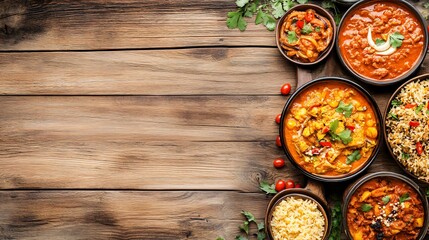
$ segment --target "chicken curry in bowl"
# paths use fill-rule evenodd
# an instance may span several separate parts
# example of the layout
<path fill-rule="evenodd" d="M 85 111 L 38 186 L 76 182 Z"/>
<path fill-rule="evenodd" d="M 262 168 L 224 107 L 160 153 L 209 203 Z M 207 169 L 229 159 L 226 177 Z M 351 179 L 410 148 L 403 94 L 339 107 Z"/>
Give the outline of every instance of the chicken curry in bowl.
<path fill-rule="evenodd" d="M 283 115 L 282 140 L 286 148 L 286 152 L 296 165 L 306 172 L 316 176 L 339 178 L 356 172 L 364 167 L 375 155 L 380 138 L 380 113 L 368 96 L 352 82 L 341 80 L 326 80 L 324 81 L 315 81 L 308 85 L 288 102 L 287 107 Z"/>

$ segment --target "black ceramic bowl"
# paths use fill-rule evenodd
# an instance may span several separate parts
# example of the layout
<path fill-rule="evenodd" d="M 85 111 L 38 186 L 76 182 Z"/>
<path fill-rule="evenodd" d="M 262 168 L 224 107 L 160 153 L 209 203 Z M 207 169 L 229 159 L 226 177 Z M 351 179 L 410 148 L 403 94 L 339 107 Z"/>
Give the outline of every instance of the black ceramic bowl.
<path fill-rule="evenodd" d="M 410 171 L 402 164 L 398 158 L 398 157 L 400 157 L 395 155 L 391 146 L 389 142 L 388 135 L 387 127 L 385 123 L 386 123 L 388 116 L 389 113 L 392 107 L 392 102 L 406 85 L 415 81 L 429 79 L 429 73 L 425 73 L 427 74 L 420 75 L 413 78 L 407 81 L 400 86 L 392 95 L 388 102 L 383 117 L 384 115 L 384 121 L 383 128 L 384 138 L 389 152 L 398 165 L 409 175 L 414 178 L 421 183 L 429 184 L 429 181 L 425 181 L 420 179 Z M 427 107 L 426 106 L 421 110 L 426 112 L 427 108 Z M 402 103 L 405 104 L 407 103 Z"/>
<path fill-rule="evenodd" d="M 391 178 L 399 180 L 405 183 L 411 187 L 417 192 L 421 199 L 423 205 L 424 213 L 425 218 L 423 226 L 419 234 L 417 240 L 423 240 L 428 230 L 429 222 L 428 206 L 428 202 L 426 197 L 422 189 L 414 182 L 410 179 L 400 174 L 392 172 L 385 172 L 380 172 L 368 174 L 359 179 L 348 187 L 344 193 L 343 200 L 343 206 L 342 210 L 343 220 L 343 225 L 348 239 L 353 239 L 349 230 L 347 220 L 348 206 L 353 195 L 357 190 L 361 186 L 365 183 L 372 179 L 381 177 L 384 178 Z"/>
<path fill-rule="evenodd" d="M 287 189 L 280 192 L 273 197 L 269 203 L 267 209 L 265 216 L 265 220 L 266 232 L 269 238 L 269 239 L 273 239 L 272 229 L 271 222 L 272 216 L 276 206 L 282 201 L 286 198 L 289 197 L 297 198 L 305 200 L 309 200 L 317 204 L 317 208 L 322 214 L 325 220 L 324 231 L 324 235 L 322 239 L 324 240 L 328 239 L 332 227 L 332 223 L 331 218 L 330 209 L 325 200 L 319 196 L 308 189 L 301 189 L 295 188 L 293 189 Z"/>
<path fill-rule="evenodd" d="M 376 102 L 368 92 L 363 88 L 357 84 L 349 80 L 343 78 L 335 77 L 323 77 L 311 81 L 303 85 L 292 94 L 289 98 L 284 107 L 282 112 L 279 132 L 281 141 L 282 147 L 286 155 L 292 164 L 300 170 L 307 176 L 311 178 L 319 181 L 330 182 L 339 182 L 348 180 L 358 175 L 364 171 L 373 161 L 377 155 L 380 149 L 382 141 L 382 126 L 383 122 L 381 113 Z M 330 82 L 336 82 L 347 85 L 351 88 L 357 91 L 362 94 L 371 105 L 374 111 L 376 119 L 376 125 L 378 133 L 377 139 L 377 143 L 371 155 L 366 162 L 362 164 L 359 168 L 355 170 L 345 174 L 334 176 L 329 176 L 312 173 L 308 171 L 301 166 L 296 162 L 287 146 L 286 141 L 285 131 L 286 117 L 296 98 L 305 90 L 315 85 L 320 84 L 328 83 Z"/>
<path fill-rule="evenodd" d="M 380 86 L 391 85 L 403 81 L 415 73 L 424 61 L 427 52 L 426 50 L 428 47 L 428 33 L 427 24 L 425 19 L 415 7 L 407 1 L 403 0 L 376 0 L 372 1 L 360 1 L 353 5 L 344 15 L 339 23 L 337 36 L 335 45 L 340 61 L 344 67 L 346 69 L 356 78 L 361 80 L 369 84 L 374 85 Z M 417 20 L 421 24 L 423 33 L 423 49 L 418 58 L 413 64 L 411 68 L 407 71 L 396 77 L 391 79 L 382 80 L 378 80 L 364 75 L 360 73 L 351 66 L 351 63 L 348 63 L 341 50 L 340 45 L 343 30 L 346 26 L 345 21 L 359 9 L 368 5 L 378 3 L 393 3 L 398 5 L 409 11 Z M 398 61 L 404 62 L 406 60 L 402 59 Z M 361 49 L 357 50 L 361 52 Z"/>
<path fill-rule="evenodd" d="M 280 52 L 285 58 L 294 63 L 298 65 L 305 66 L 309 66 L 317 64 L 324 60 L 329 54 L 332 50 L 334 45 L 337 31 L 336 30 L 336 24 L 331 14 L 321 7 L 317 5 L 311 4 L 300 4 L 293 7 L 282 16 L 277 23 L 276 30 L 276 43 L 278 48 Z M 328 19 L 333 27 L 333 35 L 329 46 L 321 53 L 316 61 L 312 62 L 302 62 L 298 60 L 292 58 L 287 55 L 281 45 L 280 40 L 280 36 L 281 28 L 285 19 L 288 15 L 294 11 L 305 11 L 309 9 L 313 9 L 320 15 Z"/>

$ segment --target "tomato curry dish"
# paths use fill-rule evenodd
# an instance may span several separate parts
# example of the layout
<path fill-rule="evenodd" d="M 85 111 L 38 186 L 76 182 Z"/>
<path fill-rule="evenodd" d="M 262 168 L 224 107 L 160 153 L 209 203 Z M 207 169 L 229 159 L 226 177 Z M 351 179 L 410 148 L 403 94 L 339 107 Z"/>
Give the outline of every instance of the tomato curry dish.
<path fill-rule="evenodd" d="M 403 181 L 395 178 L 383 177 L 378 177 L 372 179 L 360 186 L 350 199 L 347 210 L 347 223 L 349 231 L 354 240 L 391 239 L 400 240 L 417 239 L 418 235 L 424 224 L 424 212 L 422 200 L 416 190 Z"/>
<path fill-rule="evenodd" d="M 344 63 L 356 73 L 361 76 L 375 80 L 391 80 L 399 77 L 411 70 L 418 61 L 423 51 L 423 47 L 425 43 L 424 34 L 424 27 L 412 12 L 411 12 L 404 6 L 400 4 L 386 1 L 376 3 L 369 1 L 358 8 L 354 10 L 343 19 L 343 23 L 339 33 L 338 40 L 340 55 L 343 57 Z"/>
<path fill-rule="evenodd" d="M 283 21 L 280 33 L 280 44 L 285 51 L 287 56 L 292 58 L 301 62 L 312 62 L 316 61 L 321 53 L 327 49 L 330 44 L 333 37 L 333 28 L 330 21 L 326 18 L 320 15 L 314 9 L 309 9 L 305 11 L 292 11 Z"/>
<path fill-rule="evenodd" d="M 362 93 L 345 83 L 335 81 L 331 82 L 322 81 L 314 84 L 303 90 L 290 104 L 283 125 L 283 129 L 287 148 L 293 160 L 306 171 L 316 175 L 329 176 L 338 176 L 359 170 L 370 157 L 377 144 L 379 124 L 372 106 Z"/>

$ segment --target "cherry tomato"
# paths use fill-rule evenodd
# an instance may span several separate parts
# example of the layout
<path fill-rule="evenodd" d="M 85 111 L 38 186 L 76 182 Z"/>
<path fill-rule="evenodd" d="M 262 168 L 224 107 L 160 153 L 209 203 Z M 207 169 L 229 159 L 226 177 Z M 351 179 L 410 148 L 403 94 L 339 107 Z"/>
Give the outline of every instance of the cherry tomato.
<path fill-rule="evenodd" d="M 346 128 L 347 128 L 351 131 L 353 132 L 355 128 L 355 126 L 346 126 Z"/>
<path fill-rule="evenodd" d="M 283 180 L 279 180 L 276 182 L 275 189 L 278 193 L 279 192 L 285 189 L 286 188 L 286 184 Z"/>
<path fill-rule="evenodd" d="M 276 141 L 276 145 L 279 147 L 283 146 L 282 145 L 281 141 L 280 136 L 277 136 Z"/>
<path fill-rule="evenodd" d="M 281 118 L 281 114 L 278 114 L 275 119 L 275 122 L 278 124 L 280 124 Z"/>
<path fill-rule="evenodd" d="M 305 17 L 306 22 L 311 22 L 309 21 L 313 20 L 314 16 L 314 13 L 310 12 L 308 12 Z"/>
<path fill-rule="evenodd" d="M 331 148 L 329 147 L 333 147 L 332 146 L 331 142 L 327 141 L 321 141 L 319 142 L 321 146 Z"/>
<path fill-rule="evenodd" d="M 419 142 L 417 142 L 416 145 L 416 150 L 418 155 L 421 155 L 423 152 L 423 147 L 421 143 Z"/>
<path fill-rule="evenodd" d="M 301 29 L 304 27 L 304 22 L 302 20 L 298 20 L 296 23 L 296 26 Z"/>
<path fill-rule="evenodd" d="M 326 126 L 322 129 L 322 133 L 328 133 L 330 129 L 328 128 L 330 127 Z"/>
<path fill-rule="evenodd" d="M 295 188 L 301 188 L 303 187 L 299 184 L 295 184 Z"/>
<path fill-rule="evenodd" d="M 274 167 L 278 169 L 279 169 L 285 166 L 285 160 L 281 158 L 278 158 L 274 160 L 273 163 Z"/>
<path fill-rule="evenodd" d="M 284 84 L 281 88 L 281 94 L 284 95 L 288 95 L 290 93 L 291 89 L 291 85 L 288 83 Z"/>
<path fill-rule="evenodd" d="M 413 108 L 417 106 L 417 104 L 406 104 L 405 107 L 406 108 L 408 109 Z"/>
<path fill-rule="evenodd" d="M 290 179 L 286 181 L 285 186 L 286 189 L 295 188 L 295 182 L 294 184 L 293 180 L 290 180 Z"/>
<path fill-rule="evenodd" d="M 420 123 L 417 121 L 410 121 L 409 124 L 411 127 L 415 127 L 419 126 Z"/>

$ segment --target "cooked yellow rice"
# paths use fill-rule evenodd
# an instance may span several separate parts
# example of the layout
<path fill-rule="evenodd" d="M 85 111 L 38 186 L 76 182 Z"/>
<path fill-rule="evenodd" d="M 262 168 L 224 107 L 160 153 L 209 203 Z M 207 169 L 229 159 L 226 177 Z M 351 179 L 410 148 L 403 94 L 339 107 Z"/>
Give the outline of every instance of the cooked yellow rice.
<path fill-rule="evenodd" d="M 387 135 L 387 139 L 394 154 L 399 161 L 409 171 L 423 181 L 429 181 L 429 148 L 428 144 L 429 136 L 429 112 L 427 108 L 429 100 L 429 80 L 422 80 L 409 83 L 402 89 L 395 99 L 398 104 L 391 105 L 386 122 Z M 416 144 L 419 142 L 423 145 L 423 151 L 421 155 L 417 155 Z M 410 127 L 410 121 L 418 121 L 420 126 L 414 127 Z M 406 108 L 406 104 L 417 104 L 417 106 L 412 108 Z M 418 105 L 421 105 L 420 110 Z"/>
<path fill-rule="evenodd" d="M 271 221 L 272 232 L 274 240 L 312 240 L 323 239 L 325 220 L 321 211 L 317 208 L 317 204 L 313 201 L 308 199 L 303 200 L 303 199 L 291 197 L 287 197 L 276 206 Z"/>

